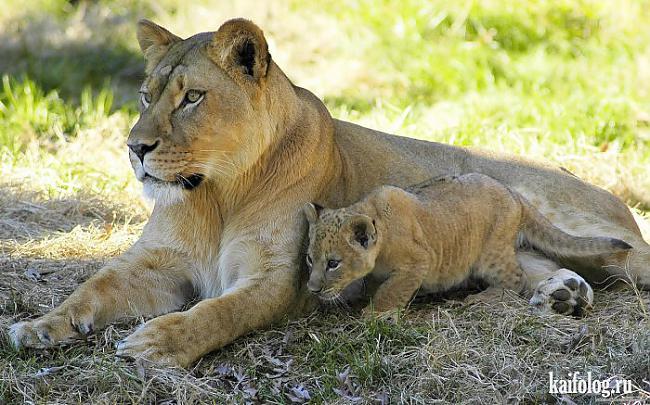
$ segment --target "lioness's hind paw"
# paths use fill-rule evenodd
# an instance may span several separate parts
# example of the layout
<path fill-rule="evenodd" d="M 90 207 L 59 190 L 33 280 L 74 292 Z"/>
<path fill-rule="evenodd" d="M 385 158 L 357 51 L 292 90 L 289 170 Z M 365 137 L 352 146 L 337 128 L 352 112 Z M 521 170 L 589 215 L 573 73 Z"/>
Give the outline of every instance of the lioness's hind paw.
<path fill-rule="evenodd" d="M 583 278 L 574 272 L 567 269 L 559 269 L 557 274 L 539 283 L 532 297 L 529 302 L 538 310 L 545 312 L 552 312 L 564 315 L 582 316 L 593 304 L 593 291 L 591 287 Z"/>

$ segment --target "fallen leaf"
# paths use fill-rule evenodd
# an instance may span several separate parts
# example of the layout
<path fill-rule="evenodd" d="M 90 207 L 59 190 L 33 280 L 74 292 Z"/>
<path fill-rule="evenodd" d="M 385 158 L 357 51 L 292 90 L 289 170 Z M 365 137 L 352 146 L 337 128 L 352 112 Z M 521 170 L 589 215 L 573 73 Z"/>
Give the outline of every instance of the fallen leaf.
<path fill-rule="evenodd" d="M 50 367 L 42 368 L 36 373 L 34 375 L 35 378 L 41 378 L 49 375 L 54 374 L 65 368 L 65 366 L 56 366 L 54 367 Z"/>
<path fill-rule="evenodd" d="M 29 267 L 25 272 L 25 276 L 32 281 L 37 282 L 43 281 L 42 280 L 42 276 L 40 272 L 34 268 L 33 267 Z"/>

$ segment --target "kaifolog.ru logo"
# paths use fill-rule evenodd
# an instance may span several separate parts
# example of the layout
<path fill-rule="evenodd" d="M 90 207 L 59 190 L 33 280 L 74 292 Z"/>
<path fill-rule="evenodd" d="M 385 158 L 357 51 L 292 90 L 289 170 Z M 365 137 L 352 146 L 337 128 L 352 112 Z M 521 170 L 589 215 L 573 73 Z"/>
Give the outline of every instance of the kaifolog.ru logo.
<path fill-rule="evenodd" d="M 599 395 L 604 398 L 608 398 L 613 395 L 630 394 L 634 392 L 633 387 L 633 382 L 629 380 L 616 379 L 612 378 L 604 380 L 594 379 L 591 372 L 586 373 L 586 379 L 582 377 L 580 372 L 573 372 L 568 373 L 568 379 L 564 379 L 556 378 L 551 370 L 549 373 L 549 393 L 554 394 L 594 394 Z"/>

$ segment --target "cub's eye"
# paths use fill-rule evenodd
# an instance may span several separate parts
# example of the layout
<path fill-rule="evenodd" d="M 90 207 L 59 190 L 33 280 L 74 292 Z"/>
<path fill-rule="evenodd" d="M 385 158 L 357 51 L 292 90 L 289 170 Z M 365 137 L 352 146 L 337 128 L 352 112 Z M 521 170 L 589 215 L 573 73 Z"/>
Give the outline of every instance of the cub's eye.
<path fill-rule="evenodd" d="M 192 89 L 187 92 L 185 96 L 184 102 L 187 104 L 194 104 L 198 102 L 203 98 L 204 94 L 205 93 L 198 90 L 194 90 Z"/>
<path fill-rule="evenodd" d="M 149 105 L 151 101 L 151 94 L 145 91 L 141 91 L 140 94 L 140 100 L 145 109 L 146 108 L 149 106 Z"/>
<path fill-rule="evenodd" d="M 310 267 L 312 267 L 313 263 L 312 259 L 310 255 L 307 255 L 306 258 L 307 265 Z"/>
<path fill-rule="evenodd" d="M 329 270 L 333 270 L 337 269 L 340 265 L 340 260 L 329 260 L 327 263 L 327 269 Z"/>

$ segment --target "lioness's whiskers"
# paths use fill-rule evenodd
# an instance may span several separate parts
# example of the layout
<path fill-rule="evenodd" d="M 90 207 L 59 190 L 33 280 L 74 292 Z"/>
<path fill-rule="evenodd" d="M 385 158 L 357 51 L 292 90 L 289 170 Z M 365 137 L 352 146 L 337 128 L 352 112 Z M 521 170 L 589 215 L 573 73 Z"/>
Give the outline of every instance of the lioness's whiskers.
<path fill-rule="evenodd" d="M 227 174 L 232 174 L 236 173 L 234 164 L 231 164 L 231 166 L 227 166 L 219 163 L 220 162 L 195 162 L 191 164 L 196 168 L 200 168 L 208 170 L 215 170 L 219 172 L 224 172 Z M 223 161 L 229 163 L 231 162 Z"/>
<path fill-rule="evenodd" d="M 182 185 L 184 182 L 185 184 L 190 183 L 186 177 L 179 173 L 177 176 L 181 178 L 177 180 Z"/>
<path fill-rule="evenodd" d="M 231 175 L 235 173 L 234 169 L 226 166 L 213 164 L 211 165 L 206 165 L 200 166 L 207 170 L 214 170 L 220 173 L 224 173 L 228 175 Z"/>
<path fill-rule="evenodd" d="M 222 158 L 212 158 L 209 160 L 201 162 L 196 162 L 199 163 L 203 163 L 208 164 L 212 163 L 219 164 L 225 164 L 229 165 L 233 167 L 236 167 L 236 165 L 232 160 L 228 159 L 229 160 Z"/>

